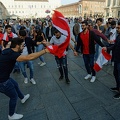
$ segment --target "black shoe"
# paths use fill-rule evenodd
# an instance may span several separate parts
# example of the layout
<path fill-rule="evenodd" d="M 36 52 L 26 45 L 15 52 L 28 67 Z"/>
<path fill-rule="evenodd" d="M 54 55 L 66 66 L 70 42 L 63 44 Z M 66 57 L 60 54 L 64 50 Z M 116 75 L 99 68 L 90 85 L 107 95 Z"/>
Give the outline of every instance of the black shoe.
<path fill-rule="evenodd" d="M 66 82 L 68 84 L 70 84 L 70 81 L 67 77 Z"/>
<path fill-rule="evenodd" d="M 65 76 L 61 76 L 60 75 L 59 80 L 62 80 L 64 77 Z"/>
<path fill-rule="evenodd" d="M 119 92 L 119 89 L 116 87 L 112 88 L 109 89 L 114 92 Z"/>
<path fill-rule="evenodd" d="M 116 99 L 120 99 L 120 93 L 116 94 L 113 98 Z"/>

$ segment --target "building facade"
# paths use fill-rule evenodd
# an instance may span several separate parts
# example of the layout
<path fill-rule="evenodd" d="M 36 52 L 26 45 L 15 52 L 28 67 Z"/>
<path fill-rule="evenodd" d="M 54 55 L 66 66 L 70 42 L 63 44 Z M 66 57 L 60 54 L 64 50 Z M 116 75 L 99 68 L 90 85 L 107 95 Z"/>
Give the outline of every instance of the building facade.
<path fill-rule="evenodd" d="M 5 6 L 0 2 L 0 20 L 5 19 L 9 16 L 9 14 Z"/>
<path fill-rule="evenodd" d="M 113 17 L 120 18 L 120 0 L 106 0 L 105 14 L 106 17 Z"/>
<path fill-rule="evenodd" d="M 105 0 L 79 0 L 81 1 L 72 4 L 64 5 L 61 6 L 55 9 L 63 13 L 64 16 L 69 17 L 79 17 L 81 16 L 85 18 L 88 17 L 94 17 L 92 18 L 100 17 L 104 16 L 104 10 L 105 4 Z"/>
<path fill-rule="evenodd" d="M 0 0 L 1 4 L 2 2 L 3 4 L 6 8 L 8 11 L 10 15 L 16 15 L 22 18 L 32 18 L 30 17 L 39 18 L 45 17 L 52 14 L 50 13 L 56 8 L 60 6 L 61 6 L 61 0 L 57 0 L 57 3 L 56 0 Z M 49 13 L 47 12 L 45 11 L 49 11 Z"/>

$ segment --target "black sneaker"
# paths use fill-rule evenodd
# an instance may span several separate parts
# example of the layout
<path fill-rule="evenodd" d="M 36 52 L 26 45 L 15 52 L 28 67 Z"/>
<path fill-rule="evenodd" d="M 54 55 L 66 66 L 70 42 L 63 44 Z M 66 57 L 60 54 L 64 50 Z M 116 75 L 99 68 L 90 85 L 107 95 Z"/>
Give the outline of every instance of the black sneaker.
<path fill-rule="evenodd" d="M 114 92 L 114 91 L 117 92 L 119 91 L 117 87 L 113 87 L 115 88 L 110 88 L 110 90 Z"/>
<path fill-rule="evenodd" d="M 67 77 L 66 82 L 68 84 L 70 84 L 70 81 Z"/>
<path fill-rule="evenodd" d="M 120 99 L 120 93 L 116 94 L 113 98 L 116 99 Z"/>
<path fill-rule="evenodd" d="M 64 77 L 65 76 L 61 76 L 60 75 L 59 80 L 62 80 Z"/>

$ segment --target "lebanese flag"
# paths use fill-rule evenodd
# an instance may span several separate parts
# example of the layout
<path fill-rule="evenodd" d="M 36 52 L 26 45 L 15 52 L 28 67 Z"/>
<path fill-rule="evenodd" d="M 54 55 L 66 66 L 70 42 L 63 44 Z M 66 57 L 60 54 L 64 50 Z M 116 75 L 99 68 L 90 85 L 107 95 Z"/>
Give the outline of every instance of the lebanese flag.
<path fill-rule="evenodd" d="M 102 49 L 102 50 L 95 64 L 94 65 L 94 70 L 97 72 L 101 70 L 103 65 L 109 61 L 107 60 L 110 60 L 112 56 L 106 52 Z"/>
<path fill-rule="evenodd" d="M 64 57 L 64 52 L 68 46 L 70 41 L 70 30 L 68 22 L 62 14 L 63 13 L 57 12 L 59 11 L 54 10 L 54 15 L 53 13 L 52 18 L 53 26 L 57 29 L 63 34 L 67 37 L 66 38 L 65 42 L 58 46 L 56 45 L 52 45 L 47 47 L 47 49 L 51 52 L 49 53 L 56 55 L 54 56 L 58 56 L 60 59 L 63 55 Z"/>

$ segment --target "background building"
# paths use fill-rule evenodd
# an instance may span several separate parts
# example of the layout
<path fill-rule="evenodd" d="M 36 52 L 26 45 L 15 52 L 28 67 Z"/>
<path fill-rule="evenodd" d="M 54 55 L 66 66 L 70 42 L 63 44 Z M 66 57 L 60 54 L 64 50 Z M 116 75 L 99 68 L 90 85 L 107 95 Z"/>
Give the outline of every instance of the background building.
<path fill-rule="evenodd" d="M 115 17 L 120 18 L 120 0 L 106 0 L 106 3 L 105 12 L 106 10 L 105 15 L 107 17 Z"/>
<path fill-rule="evenodd" d="M 56 0 L 0 0 L 6 8 L 8 11 L 10 15 L 17 15 L 21 17 L 22 18 L 30 18 L 32 17 L 37 18 L 46 17 L 47 15 L 51 15 L 52 10 L 53 10 L 58 7 L 61 6 L 61 0 L 57 0 L 57 3 Z M 49 13 L 47 12 L 45 11 L 49 11 Z"/>
<path fill-rule="evenodd" d="M 104 16 L 104 10 L 105 4 L 105 0 L 79 0 L 81 1 L 72 4 L 64 5 L 61 6 L 55 9 L 61 12 L 67 17 L 77 17 L 81 16 L 86 18 L 87 17 L 94 17 L 92 18 L 97 17 L 99 17 Z"/>
<path fill-rule="evenodd" d="M 0 2 L 0 19 L 3 20 L 1 19 L 6 19 L 9 15 L 7 10 L 5 6 Z"/>

